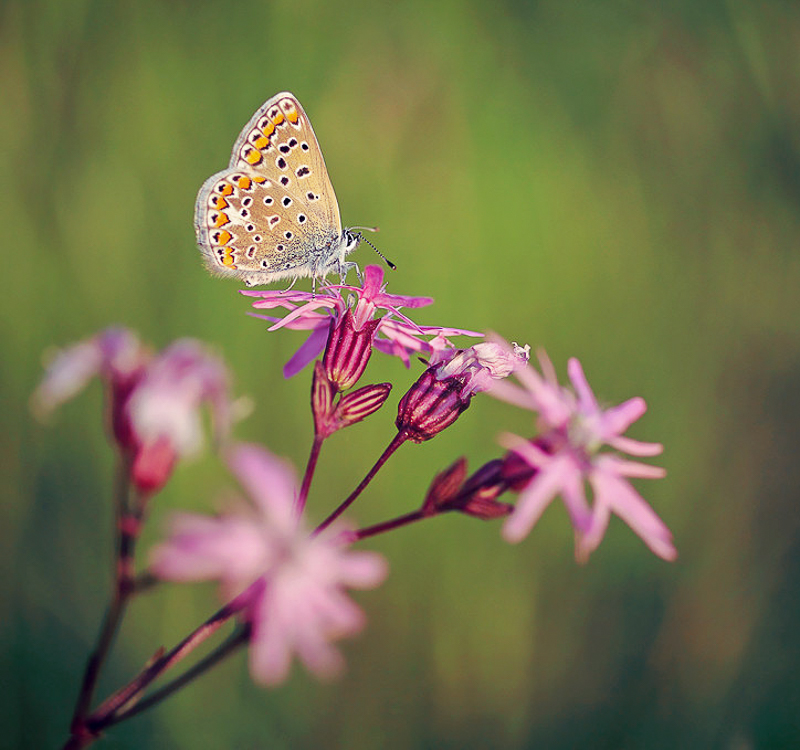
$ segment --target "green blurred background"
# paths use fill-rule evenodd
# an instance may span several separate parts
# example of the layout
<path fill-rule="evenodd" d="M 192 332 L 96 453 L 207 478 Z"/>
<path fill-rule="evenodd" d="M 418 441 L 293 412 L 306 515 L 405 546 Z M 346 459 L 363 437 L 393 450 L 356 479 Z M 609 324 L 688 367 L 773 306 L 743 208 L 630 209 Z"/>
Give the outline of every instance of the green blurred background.
<path fill-rule="evenodd" d="M 437 298 L 418 321 L 489 330 L 547 349 L 563 375 L 567 357 L 579 356 L 598 394 L 611 403 L 642 394 L 650 409 L 631 434 L 664 442 L 668 478 L 639 488 L 675 533 L 679 560 L 663 563 L 617 520 L 587 567 L 575 565 L 567 516 L 557 503 L 518 548 L 500 541 L 499 526 L 450 516 L 369 541 L 392 563 L 391 577 L 381 589 L 357 595 L 370 619 L 364 635 L 344 645 L 349 672 L 335 685 L 321 685 L 296 668 L 285 686 L 267 691 L 251 684 L 242 653 L 156 710 L 113 729 L 98 748 L 763 748 L 800 746 L 800 567 L 798 489 L 800 342 L 800 6 L 787 2 L 426 2 L 392 3 L 19 0 L 0 7 L 0 208 L 5 250 L 0 323 L 3 414 L 1 533 L 2 747 L 48 748 L 63 741 L 82 666 L 96 632 L 109 584 L 112 456 L 103 432 L 101 390 L 96 384 L 45 427 L 31 420 L 27 401 L 41 375 L 42 352 L 119 322 L 159 347 L 180 336 L 198 336 L 223 353 L 235 374 L 237 393 L 253 396 L 256 410 L 236 431 L 303 465 L 309 445 L 308 372 L 286 383 L 279 369 L 303 338 L 299 333 L 266 334 L 233 283 L 208 277 L 194 244 L 191 212 L 202 180 L 226 165 L 232 143 L 255 109 L 276 91 L 291 90 L 302 100 L 320 139 L 346 224 L 378 224 L 378 247 L 398 264 L 388 290 Z M 530 431 L 530 416 L 480 397 L 455 426 L 430 443 L 402 449 L 351 513 L 364 525 L 416 507 L 432 475 L 463 453 L 474 467 L 498 454 L 497 433 Z M 134 603 L 100 691 L 103 696 L 131 676 L 159 644 L 171 645 L 217 606 L 212 586 L 166 587 Z M 397 361 L 376 355 L 366 375 L 396 383 L 388 408 L 326 445 L 309 511 L 318 519 L 352 488 L 390 437 L 395 403 L 412 377 Z M 155 504 L 143 551 L 175 508 L 213 509 L 231 481 L 215 455 L 181 466 Z M 354 256 L 361 266 L 378 260 L 365 245 Z"/>

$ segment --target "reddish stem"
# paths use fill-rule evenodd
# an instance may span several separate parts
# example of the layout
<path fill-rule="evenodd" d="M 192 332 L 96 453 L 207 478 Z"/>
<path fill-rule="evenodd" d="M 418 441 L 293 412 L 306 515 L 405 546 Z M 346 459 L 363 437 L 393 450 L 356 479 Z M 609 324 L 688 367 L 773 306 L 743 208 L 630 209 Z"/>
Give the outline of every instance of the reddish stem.
<path fill-rule="evenodd" d="M 128 599 L 132 591 L 132 561 L 135 545 L 135 536 L 131 532 L 138 528 L 138 523 L 132 525 L 126 521 L 131 515 L 128 508 L 130 485 L 129 480 L 131 463 L 128 456 L 120 458 L 116 473 L 114 497 L 115 519 L 115 550 L 113 591 L 110 603 L 104 617 L 95 647 L 87 662 L 71 723 L 71 731 L 75 731 L 83 722 L 90 708 L 100 671 L 112 644 Z"/>
<path fill-rule="evenodd" d="M 314 535 L 318 534 L 326 528 L 349 507 L 368 485 L 380 469 L 391 456 L 408 438 L 408 434 L 404 431 L 399 431 L 392 440 L 369 472 L 355 489 L 313 532 Z"/>
<path fill-rule="evenodd" d="M 315 434 L 307 464 L 299 495 L 296 500 L 295 507 L 296 515 L 301 515 L 305 507 L 311 483 L 315 470 L 324 437 Z"/>
<path fill-rule="evenodd" d="M 358 530 L 352 533 L 352 540 L 356 541 L 390 531 L 431 516 L 431 514 L 426 514 L 421 510 L 417 510 L 375 525 Z"/>
<path fill-rule="evenodd" d="M 265 583 L 260 579 L 217 612 L 170 651 L 156 659 L 125 686 L 112 695 L 90 716 L 72 728 L 73 735 L 62 750 L 79 750 L 94 741 L 104 729 L 144 710 L 138 706 L 131 707 L 151 683 L 177 664 L 220 628 L 233 616 L 249 605 L 253 597 Z M 238 646 L 250 632 L 245 628 L 245 637 L 240 633 L 193 668 L 188 675 L 178 679 L 148 699 L 147 707 L 165 698 L 188 681 L 197 676 L 232 651 L 233 642 Z"/>

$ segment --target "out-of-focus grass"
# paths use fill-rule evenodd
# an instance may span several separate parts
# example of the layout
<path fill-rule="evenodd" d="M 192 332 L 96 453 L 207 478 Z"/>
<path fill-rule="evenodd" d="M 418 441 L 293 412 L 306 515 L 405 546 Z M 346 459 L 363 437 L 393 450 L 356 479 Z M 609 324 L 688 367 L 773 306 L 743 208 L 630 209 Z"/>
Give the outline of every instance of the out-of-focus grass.
<path fill-rule="evenodd" d="M 73 341 L 113 322 L 133 327 L 159 347 L 186 334 L 212 342 L 231 364 L 238 391 L 255 397 L 256 413 L 236 431 L 303 465 L 310 436 L 307 375 L 284 383 L 279 368 L 299 343 L 298 333 L 266 334 L 232 284 L 207 277 L 194 246 L 191 218 L 196 189 L 225 163 L 237 132 L 264 99 L 283 88 L 297 93 L 315 124 L 347 224 L 380 224 L 379 247 L 399 265 L 388 289 L 437 298 L 419 321 L 493 330 L 547 349 L 561 370 L 571 354 L 580 357 L 597 392 L 611 403 L 643 394 L 651 409 L 634 434 L 663 442 L 667 480 L 640 487 L 675 533 L 680 556 L 673 566 L 659 561 L 619 522 L 586 568 L 575 566 L 564 510 L 551 508 L 523 546 L 508 548 L 495 527 L 459 518 L 436 520 L 369 543 L 389 557 L 393 573 L 383 589 L 359 596 L 371 619 L 363 638 L 346 646 L 349 674 L 336 686 L 319 686 L 300 672 L 274 692 L 254 688 L 239 657 L 154 712 L 110 733 L 117 747 L 615 747 L 790 747 L 800 742 L 797 467 L 800 363 L 800 143 L 800 11 L 791 3 L 478 3 L 139 3 L 6 2 L 0 10 L 0 159 L 5 257 L 0 312 L 2 352 L 2 559 L 3 736 L 11 747 L 53 747 L 64 735 L 80 669 L 99 621 L 108 582 L 111 456 L 104 440 L 97 387 L 64 408 L 49 429 L 32 422 L 27 406 L 45 348 Z M 418 504 L 430 476 L 462 453 L 476 466 L 497 454 L 496 433 L 530 430 L 527 416 L 478 398 L 458 424 L 429 444 L 403 449 L 352 511 L 365 524 Z M 133 607 L 103 691 L 132 675 L 159 643 L 170 644 L 216 606 L 210 588 L 158 591 Z M 391 433 L 391 406 L 325 448 L 310 511 L 319 517 L 359 479 Z M 145 547 L 172 508 L 210 508 L 229 480 L 215 457 L 184 466 L 155 505 Z M 397 396 L 414 375 L 376 356 L 369 377 L 395 380 Z M 376 261 L 365 246 L 355 257 L 362 264 Z"/>

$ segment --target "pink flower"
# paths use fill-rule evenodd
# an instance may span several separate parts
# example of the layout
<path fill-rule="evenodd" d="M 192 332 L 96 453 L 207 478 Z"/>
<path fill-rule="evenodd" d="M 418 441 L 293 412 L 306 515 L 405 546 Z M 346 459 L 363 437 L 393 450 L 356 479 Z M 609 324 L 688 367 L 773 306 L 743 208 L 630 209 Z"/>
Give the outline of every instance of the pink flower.
<path fill-rule="evenodd" d="M 417 308 L 429 305 L 434 301 L 430 298 L 387 294 L 385 289 L 383 268 L 373 265 L 365 267 L 363 286 L 333 285 L 323 287 L 318 295 L 306 292 L 245 290 L 241 294 L 259 299 L 252 306 L 258 309 L 272 309 L 283 308 L 289 311 L 281 318 L 265 315 L 252 315 L 274 323 L 269 330 L 285 327 L 297 330 L 311 330 L 311 335 L 284 367 L 284 377 L 294 376 L 322 352 L 328 337 L 331 321 L 340 319 L 351 308 L 355 330 L 361 330 L 381 310 L 385 310 L 378 323 L 373 344 L 376 349 L 399 358 L 408 366 L 412 355 L 419 353 L 429 353 L 433 351 L 427 338 L 439 335 L 446 337 L 459 335 L 478 336 L 483 335 L 470 330 L 432 326 L 419 326 L 400 312 L 401 308 Z M 358 296 L 355 302 L 342 296 L 342 291 L 353 292 Z"/>
<path fill-rule="evenodd" d="M 340 529 L 330 528 L 312 537 L 294 511 L 298 483 L 291 467 L 258 446 L 241 444 L 229 452 L 229 465 L 255 504 L 213 519 L 188 513 L 174 517 L 170 537 L 152 552 L 152 571 L 159 577 L 175 581 L 219 580 L 224 598 L 231 598 L 259 581 L 245 614 L 252 627 L 250 646 L 250 671 L 256 681 L 272 686 L 286 678 L 294 654 L 313 673 L 322 678 L 334 676 L 344 666 L 340 652 L 331 645 L 332 640 L 357 633 L 364 625 L 364 612 L 345 595 L 345 587 L 370 588 L 378 585 L 388 572 L 383 558 L 374 553 L 351 551 Z"/>
<path fill-rule="evenodd" d="M 577 359 L 569 359 L 568 368 L 572 389 L 559 386 L 550 360 L 542 353 L 540 357 L 541 375 L 530 366 L 517 371 L 516 376 L 525 388 L 506 383 L 492 390 L 492 394 L 523 407 L 538 412 L 541 436 L 532 442 L 510 434 L 504 437 L 503 443 L 527 462 L 535 471 L 534 477 L 522 492 L 514 511 L 504 524 L 503 535 L 509 542 L 518 542 L 528 534 L 549 503 L 560 493 L 564 501 L 576 533 L 576 557 L 583 562 L 598 546 L 604 535 L 611 513 L 616 513 L 635 531 L 655 554 L 667 560 L 674 560 L 677 555 L 670 531 L 628 481 L 629 478 L 660 478 L 666 474 L 662 468 L 628 460 L 615 453 L 601 452 L 604 445 L 635 456 L 653 456 L 662 453 L 661 444 L 640 442 L 624 436 L 629 426 L 644 414 L 647 406 L 642 398 L 633 398 L 615 407 L 601 409 Z M 589 506 L 585 490 L 586 481 L 592 489 L 593 503 Z"/>
<path fill-rule="evenodd" d="M 52 360 L 42 383 L 32 397 L 33 410 L 40 415 L 46 415 L 80 391 L 92 377 L 98 376 L 107 384 L 111 430 L 118 446 L 131 461 L 131 479 L 141 491 L 152 492 L 160 488 L 168 479 L 177 460 L 196 452 L 204 441 L 199 410 L 204 403 L 210 404 L 218 439 L 227 435 L 231 419 L 227 372 L 221 361 L 206 350 L 199 342 L 189 339 L 177 340 L 156 357 L 141 344 L 135 334 L 124 329 L 111 328 L 62 351 Z"/>

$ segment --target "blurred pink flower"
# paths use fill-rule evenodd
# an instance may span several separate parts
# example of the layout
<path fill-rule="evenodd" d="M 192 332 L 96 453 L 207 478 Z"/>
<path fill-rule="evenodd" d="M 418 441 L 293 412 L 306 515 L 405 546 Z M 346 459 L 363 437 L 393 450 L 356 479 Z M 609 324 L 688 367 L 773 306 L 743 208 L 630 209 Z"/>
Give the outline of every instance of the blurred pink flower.
<path fill-rule="evenodd" d="M 600 452 L 604 445 L 635 456 L 653 456 L 662 453 L 661 444 L 640 442 L 624 436 L 625 430 L 645 413 L 646 405 L 642 398 L 634 398 L 607 410 L 600 407 L 586 379 L 579 361 L 572 357 L 567 366 L 572 389 L 559 386 L 550 360 L 541 352 L 540 359 L 541 375 L 529 366 L 514 373 L 524 388 L 505 382 L 492 389 L 493 395 L 538 413 L 540 436 L 532 441 L 513 435 L 504 435 L 502 443 L 524 459 L 535 471 L 534 477 L 522 492 L 514 511 L 504 524 L 503 535 L 509 542 L 518 542 L 528 534 L 547 506 L 558 493 L 562 496 L 576 533 L 576 557 L 583 562 L 602 540 L 612 512 L 621 517 L 642 539 L 655 554 L 667 560 L 674 560 L 677 555 L 669 529 L 628 482 L 628 478 L 660 478 L 666 474 L 662 468 L 628 460 L 614 453 Z M 586 481 L 592 489 L 593 501 L 590 508 L 585 491 Z"/>
<path fill-rule="evenodd" d="M 385 292 L 384 273 L 380 266 L 370 265 L 365 268 L 362 286 L 332 285 L 324 287 L 316 294 L 301 291 L 243 290 L 242 295 L 258 298 L 252 305 L 257 309 L 272 309 L 283 308 L 288 311 L 282 318 L 252 313 L 253 316 L 272 322 L 271 331 L 284 327 L 296 330 L 311 330 L 311 335 L 284 367 L 285 378 L 296 374 L 319 355 L 324 349 L 332 319 L 339 320 L 348 309 L 352 309 L 355 328 L 359 330 L 381 310 L 386 311 L 379 319 L 373 344 L 376 349 L 399 358 L 408 366 L 412 355 L 419 353 L 429 353 L 433 351 L 427 337 L 440 335 L 444 337 L 461 335 L 482 336 L 479 332 L 462 329 L 433 326 L 419 326 L 401 312 L 401 308 L 418 308 L 432 304 L 432 298 L 389 294 Z M 342 291 L 353 292 L 358 296 L 355 303 L 342 295 Z"/>
<path fill-rule="evenodd" d="M 141 491 L 156 491 L 167 481 L 176 461 L 197 451 L 204 440 L 199 408 L 206 403 L 210 405 L 217 437 L 220 441 L 228 433 L 231 419 L 231 406 L 228 394 L 228 375 L 223 363 L 198 342 L 190 339 L 177 340 L 156 356 L 140 343 L 135 334 L 125 329 L 111 327 L 93 337 L 65 349 L 56 355 L 48 367 L 43 381 L 32 397 L 34 413 L 44 417 L 62 403 L 76 395 L 95 375 L 107 384 L 111 430 L 119 447 L 131 460 L 131 479 Z"/>
<path fill-rule="evenodd" d="M 255 445 L 240 445 L 229 452 L 229 465 L 255 505 L 214 518 L 184 513 L 173 518 L 170 537 L 153 551 L 151 568 L 156 576 L 175 581 L 220 580 L 223 596 L 229 599 L 261 580 L 245 612 L 252 627 L 250 646 L 250 671 L 256 681 L 273 686 L 286 678 L 294 654 L 312 672 L 322 678 L 334 676 L 344 667 L 340 652 L 331 645 L 332 640 L 357 633 L 366 622 L 362 610 L 345 595 L 345 587 L 370 588 L 379 585 L 387 573 L 386 563 L 377 553 L 351 551 L 340 528 L 332 527 L 312 537 L 294 510 L 298 484 L 292 467 Z"/>

